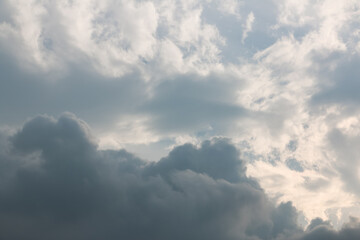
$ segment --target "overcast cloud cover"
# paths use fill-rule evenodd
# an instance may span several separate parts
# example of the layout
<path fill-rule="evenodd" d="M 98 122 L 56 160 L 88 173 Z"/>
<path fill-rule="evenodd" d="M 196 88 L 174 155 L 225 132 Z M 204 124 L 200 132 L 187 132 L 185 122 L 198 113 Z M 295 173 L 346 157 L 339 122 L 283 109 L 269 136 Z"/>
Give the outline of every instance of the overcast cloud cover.
<path fill-rule="evenodd" d="M 7 239 L 231 239 L 359 239 L 360 195 L 360 113 L 358 108 L 360 83 L 360 2 L 356 0 L 320 0 L 316 1 L 270 0 L 210 0 L 198 1 L 176 0 L 159 1 L 71 0 L 0 0 L 0 212 L 0 237 Z"/>
<path fill-rule="evenodd" d="M 349 240 L 360 237 L 360 223 L 354 218 L 338 232 L 334 231 L 329 223 L 319 218 L 313 220 L 304 232 L 297 223 L 298 212 L 291 202 L 281 203 L 276 207 L 268 198 L 256 180 L 247 176 L 245 163 L 239 158 L 239 154 L 235 146 L 225 139 L 217 139 L 202 142 L 198 148 L 190 143 L 176 147 L 164 158 L 157 162 L 149 163 L 123 150 L 98 150 L 87 124 L 68 112 L 57 119 L 46 116 L 38 116 L 28 121 L 20 130 L 10 137 L 1 136 L 0 164 L 1 168 L 0 203 L 0 238 L 5 239 L 174 239 L 333 239 Z"/>

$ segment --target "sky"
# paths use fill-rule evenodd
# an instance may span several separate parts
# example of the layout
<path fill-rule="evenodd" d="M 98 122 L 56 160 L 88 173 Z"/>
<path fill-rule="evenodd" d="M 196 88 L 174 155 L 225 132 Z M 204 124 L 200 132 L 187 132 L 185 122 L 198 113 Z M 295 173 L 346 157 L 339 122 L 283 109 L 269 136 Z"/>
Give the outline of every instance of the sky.
<path fill-rule="evenodd" d="M 197 0 L 0 0 L 0 238 L 9 239 L 227 239 L 263 240 L 268 239 L 360 239 L 360 111 L 358 107 L 360 99 L 360 2 L 356 0 L 251 0 Z"/>

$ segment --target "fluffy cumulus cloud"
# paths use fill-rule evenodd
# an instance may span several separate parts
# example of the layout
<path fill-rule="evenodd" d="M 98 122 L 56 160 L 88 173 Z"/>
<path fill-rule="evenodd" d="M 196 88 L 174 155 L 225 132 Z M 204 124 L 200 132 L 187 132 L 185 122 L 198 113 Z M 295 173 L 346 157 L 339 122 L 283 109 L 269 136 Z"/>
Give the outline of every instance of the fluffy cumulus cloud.
<path fill-rule="evenodd" d="M 360 143 L 359 80 L 360 44 L 359 15 L 360 3 L 356 0 L 280 1 L 258 0 L 249 1 L 221 0 L 130 0 L 126 1 L 104 0 L 0 0 L 0 87 L 1 199 L 5 234 L 20 238 L 30 231 L 50 238 L 64 238 L 70 233 L 85 239 L 105 234 L 122 237 L 141 238 L 140 234 L 157 233 L 154 238 L 165 239 L 176 232 L 190 234 L 182 237 L 271 239 L 277 238 L 313 239 L 325 234 L 328 239 L 345 239 L 356 233 L 358 224 L 355 220 L 348 222 L 350 216 L 360 217 L 360 153 L 357 147 Z M 56 120 L 44 116 L 30 120 L 18 131 L 27 118 L 41 114 L 57 116 L 64 112 L 73 112 L 92 127 L 92 137 L 86 124 L 69 115 L 65 115 Z M 293 223 L 293 206 L 297 208 L 303 226 L 310 225 L 304 233 L 293 225 L 282 228 L 284 223 Z M 234 146 L 223 140 L 208 140 L 229 138 Z M 13 225 L 19 226 L 25 231 L 15 231 Z M 44 225 L 48 231 L 34 231 Z M 136 153 L 137 158 L 119 148 Z M 183 225 L 182 231 L 176 228 L 177 222 Z M 318 216 L 325 220 L 310 222 Z"/>
<path fill-rule="evenodd" d="M 290 202 L 282 203 L 276 207 L 268 198 L 255 179 L 247 177 L 245 164 L 239 157 L 239 151 L 226 139 L 217 139 L 203 142 L 199 148 L 189 144 L 179 146 L 172 150 L 168 156 L 155 163 L 150 163 L 142 160 L 124 150 L 98 150 L 96 142 L 85 122 L 68 113 L 56 119 L 46 116 L 38 116 L 26 122 L 22 128 L 12 135 L 1 134 L 1 161 L 0 212 L 1 238 L 8 239 L 120 239 L 247 239 L 251 240 L 268 239 L 353 239 L 360 237 L 360 225 L 354 218 L 338 232 L 332 229 L 329 223 L 315 218 L 309 226 L 307 231 L 303 231 L 296 223 L 297 212 Z"/>
<path fill-rule="evenodd" d="M 10 52 L 27 68 L 34 68 L 40 71 L 66 70 L 70 64 L 77 63 L 88 64 L 105 76 L 117 77 L 140 68 L 144 71 L 153 74 L 152 68 L 180 72 L 194 71 L 204 73 L 219 65 L 219 46 L 224 45 L 224 40 L 220 35 L 216 27 L 203 21 L 201 17 L 203 6 L 199 3 L 191 3 L 187 1 L 119 1 L 108 0 L 104 1 L 30 1 L 24 4 L 20 1 L 5 1 L 3 4 L 10 16 L 1 23 L 0 28 L 2 32 L 0 38 L 4 46 Z M 15 40 L 17 48 L 12 45 Z"/>

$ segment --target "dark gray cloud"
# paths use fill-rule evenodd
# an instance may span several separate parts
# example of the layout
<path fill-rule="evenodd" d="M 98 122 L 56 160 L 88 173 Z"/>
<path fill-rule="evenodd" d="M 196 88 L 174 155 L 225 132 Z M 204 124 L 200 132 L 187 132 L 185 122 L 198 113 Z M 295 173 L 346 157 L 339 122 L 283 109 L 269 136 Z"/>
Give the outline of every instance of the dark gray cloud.
<path fill-rule="evenodd" d="M 312 227 L 304 234 L 296 224 L 297 212 L 290 202 L 280 204 L 277 208 L 270 202 L 256 181 L 247 177 L 244 162 L 238 158 L 239 154 L 235 147 L 223 138 L 203 142 L 199 148 L 188 144 L 176 148 L 166 157 L 155 163 L 148 163 L 123 150 L 116 151 L 112 150 L 102 151 L 98 150 L 87 125 L 72 114 L 65 114 L 57 119 L 45 116 L 39 116 L 30 120 L 14 135 L 7 137 L 0 135 L 0 164 L 1 168 L 0 201 L 0 239 L 7 239 L 140 239 L 252 239 L 355 239 L 360 236 L 358 225 L 354 221 L 339 232 L 320 226 Z M 334 235 L 335 238 L 322 238 Z"/>
<path fill-rule="evenodd" d="M 325 227 L 323 226 L 331 227 L 331 225 L 328 221 L 324 221 L 324 220 L 320 218 L 316 218 L 314 219 L 313 219 L 307 227 L 307 231 L 311 231 L 317 227 L 321 226 Z"/>
<path fill-rule="evenodd" d="M 196 149 L 193 145 L 187 144 L 178 147 L 169 153 L 169 156 L 162 159 L 158 162 L 149 166 L 148 170 L 149 174 L 159 174 L 161 175 L 166 174 L 167 176 L 175 171 L 183 171 L 190 168 L 193 171 L 201 174 L 205 174 L 214 179 L 223 179 L 229 182 L 234 183 L 238 182 L 242 179 L 245 179 L 245 170 L 243 165 L 238 156 L 239 154 L 235 147 L 224 140 L 216 141 L 216 146 L 209 141 L 204 141 L 202 144 L 200 149 Z M 227 156 L 224 156 L 225 152 Z"/>
<path fill-rule="evenodd" d="M 303 236 L 295 238 L 301 240 L 320 240 L 324 239 L 331 240 L 350 240 L 359 239 L 360 235 L 360 225 L 357 219 L 353 218 L 350 218 L 350 222 L 344 225 L 342 229 L 338 231 L 333 230 L 328 222 L 320 219 L 314 219 L 309 226 L 306 232 Z"/>

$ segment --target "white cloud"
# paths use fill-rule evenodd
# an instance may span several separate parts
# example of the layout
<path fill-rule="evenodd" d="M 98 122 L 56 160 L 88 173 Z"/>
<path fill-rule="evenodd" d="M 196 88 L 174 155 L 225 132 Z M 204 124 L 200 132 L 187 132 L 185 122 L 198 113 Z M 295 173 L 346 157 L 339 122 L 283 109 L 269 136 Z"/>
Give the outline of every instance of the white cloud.
<path fill-rule="evenodd" d="M 2 49 L 11 52 L 8 54 L 13 54 L 20 61 L 18 65 L 23 65 L 26 69 L 31 71 L 33 67 L 38 67 L 40 70 L 45 71 L 58 67 L 59 62 L 57 56 L 50 51 L 49 48 L 50 41 L 45 34 L 44 26 L 42 24 L 43 19 L 46 18 L 47 12 L 44 6 L 38 1 L 28 1 L 24 2 L 20 1 L 11 1 L 10 5 L 13 12 L 11 21 L 9 22 L 3 21 L 0 26 L 0 40 L 2 44 Z"/>
<path fill-rule="evenodd" d="M 118 77 L 137 69 L 150 71 L 150 75 L 154 74 L 147 65 L 159 64 L 158 58 L 164 58 L 164 49 L 171 47 L 175 51 L 180 51 L 183 58 L 176 60 L 175 72 L 198 72 L 206 74 L 215 66 L 220 65 L 219 46 L 224 45 L 224 40 L 218 32 L 216 27 L 203 21 L 201 5 L 183 1 L 162 2 L 152 1 L 87 1 L 29 1 L 25 3 L 13 1 L 8 2 L 12 10 L 13 23 L 5 22 L 1 23 L 3 43 L 18 42 L 18 47 L 10 52 L 21 60 L 26 60 L 33 68 L 41 70 L 54 70 L 60 66 L 74 63 L 91 64 L 97 71 L 106 76 Z M 178 66 L 182 60 L 183 64 Z"/>
<path fill-rule="evenodd" d="M 241 18 L 240 11 L 241 5 L 245 5 L 243 1 L 235 0 L 217 0 L 219 1 L 215 1 L 218 6 L 217 6 L 220 11 L 226 14 L 234 15 L 239 18 Z"/>
<path fill-rule="evenodd" d="M 248 35 L 252 30 L 254 21 L 255 21 L 255 17 L 253 13 L 254 12 L 250 12 L 247 17 L 246 22 L 244 26 L 242 40 L 242 42 L 243 44 L 246 39 Z"/>

